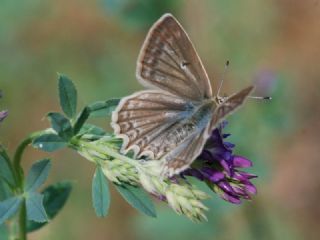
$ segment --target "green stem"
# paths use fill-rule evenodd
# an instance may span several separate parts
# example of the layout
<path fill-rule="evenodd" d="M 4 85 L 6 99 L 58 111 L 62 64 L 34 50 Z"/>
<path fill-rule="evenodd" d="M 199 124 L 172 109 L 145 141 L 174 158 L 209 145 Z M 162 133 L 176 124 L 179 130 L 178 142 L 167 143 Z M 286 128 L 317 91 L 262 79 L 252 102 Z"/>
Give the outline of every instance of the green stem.
<path fill-rule="evenodd" d="M 28 145 L 32 142 L 33 139 L 32 134 L 25 139 L 21 142 L 17 148 L 13 158 L 13 165 L 14 173 L 16 177 L 17 181 L 17 186 L 19 194 L 22 194 L 23 192 L 24 174 L 23 169 L 21 166 L 22 157 L 24 152 Z M 19 236 L 19 240 L 25 240 L 27 239 L 26 226 L 26 210 L 25 201 L 23 201 L 20 208 L 18 222 Z"/>
<path fill-rule="evenodd" d="M 31 134 L 20 143 L 15 152 L 13 159 L 13 171 L 16 181 L 18 194 L 23 194 L 24 174 L 23 169 L 21 165 L 22 157 L 26 148 L 28 147 L 28 145 L 32 143 L 33 139 L 39 135 L 44 133 L 44 131 L 40 131 Z M 19 231 L 19 240 L 26 240 L 27 238 L 26 225 L 26 208 L 25 201 L 23 201 L 19 213 L 18 225 Z"/>
<path fill-rule="evenodd" d="M 18 180 L 14 170 L 12 161 L 11 161 L 9 156 L 8 156 L 6 152 L 2 147 L 0 144 L 0 149 L 1 155 L 5 156 L 4 157 L 3 159 L 5 160 L 10 170 L 10 172 L 14 173 L 13 174 L 14 182 L 14 186 L 17 186 L 18 184 Z"/>
<path fill-rule="evenodd" d="M 17 148 L 14 155 L 13 160 L 13 166 L 14 172 L 16 176 L 18 183 L 18 187 L 21 191 L 23 186 L 23 181 L 24 175 L 23 170 L 21 166 L 22 157 L 26 148 L 27 148 L 29 144 L 31 144 L 34 138 L 44 133 L 52 131 L 51 129 L 47 129 L 47 130 L 35 132 L 31 134 L 22 141 Z"/>
<path fill-rule="evenodd" d="M 21 165 L 22 156 L 27 146 L 31 143 L 33 138 L 30 136 L 23 140 L 17 148 L 13 159 L 13 166 L 16 177 L 18 181 L 18 188 L 21 190 L 19 191 L 23 190 L 21 189 L 23 185 L 23 180 L 24 174 Z"/>
<path fill-rule="evenodd" d="M 27 239 L 26 222 L 27 222 L 26 215 L 26 206 L 25 199 L 22 203 L 19 214 L 19 240 L 25 240 Z"/>

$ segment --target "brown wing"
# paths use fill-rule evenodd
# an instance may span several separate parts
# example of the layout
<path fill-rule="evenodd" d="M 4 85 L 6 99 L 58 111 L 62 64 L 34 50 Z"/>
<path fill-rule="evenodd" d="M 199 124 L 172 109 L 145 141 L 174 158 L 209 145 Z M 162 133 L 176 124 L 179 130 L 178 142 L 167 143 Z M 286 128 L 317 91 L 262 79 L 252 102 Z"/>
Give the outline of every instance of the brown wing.
<path fill-rule="evenodd" d="M 251 92 L 253 91 L 254 87 L 250 86 L 233 95 L 229 97 L 222 103 L 218 106 L 213 115 L 213 117 L 211 121 L 211 129 L 215 128 L 219 123 L 229 115 L 239 108 L 244 102 Z"/>
<path fill-rule="evenodd" d="M 209 126 L 202 130 L 200 134 L 195 134 L 188 139 L 171 152 L 166 155 L 163 159 L 164 163 L 165 162 L 163 171 L 162 175 L 170 177 L 181 172 L 189 167 L 192 163 L 200 154 L 203 148 L 205 143 L 209 136 Z"/>
<path fill-rule="evenodd" d="M 169 93 L 155 90 L 144 90 L 122 99 L 112 116 L 112 126 L 116 135 L 124 140 L 121 151 L 125 153 L 132 149 L 137 156 L 146 155 L 153 159 L 157 159 L 175 147 L 164 144 L 164 140 L 168 134 L 176 129 L 182 119 L 183 120 L 190 109 L 190 105 L 184 100 Z"/>
<path fill-rule="evenodd" d="M 149 32 L 143 45 L 138 59 L 137 66 L 136 75 L 139 81 L 144 85 L 148 87 L 162 89 L 187 100 L 198 101 L 212 97 L 212 92 L 209 80 L 206 72 L 197 53 L 192 43 L 184 30 L 177 20 L 170 14 L 165 14 L 153 25 Z"/>

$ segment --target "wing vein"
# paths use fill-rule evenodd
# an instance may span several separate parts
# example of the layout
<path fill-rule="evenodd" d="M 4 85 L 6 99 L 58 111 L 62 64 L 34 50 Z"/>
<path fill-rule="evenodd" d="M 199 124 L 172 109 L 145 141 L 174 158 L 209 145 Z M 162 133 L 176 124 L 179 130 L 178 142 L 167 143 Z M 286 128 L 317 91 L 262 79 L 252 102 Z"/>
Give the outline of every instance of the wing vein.
<path fill-rule="evenodd" d="M 191 80 L 192 83 L 196 88 L 201 95 L 202 93 L 202 92 L 197 83 L 197 79 L 191 71 L 187 72 L 193 77 L 188 76 L 188 75 L 184 70 L 183 72 L 184 74 L 187 79 Z M 181 39 L 178 39 L 174 33 L 170 28 L 167 28 L 167 29 L 171 36 L 172 35 L 175 40 L 175 42 L 178 46 L 179 49 L 183 49 L 180 45 Z M 193 48 L 192 44 L 190 40 L 187 35 L 182 28 L 178 25 L 178 27 L 181 32 L 185 37 L 189 43 L 191 48 Z M 178 55 L 180 58 L 185 60 L 185 57 L 183 53 L 182 52 L 180 56 Z M 193 66 L 192 64 L 191 66 Z M 194 70 L 196 69 L 192 69 Z M 197 71 L 193 71 L 195 72 Z"/>
<path fill-rule="evenodd" d="M 145 65 L 148 67 L 152 70 L 160 73 L 164 75 L 165 76 L 169 76 L 174 78 L 183 82 L 188 82 L 185 79 L 178 76 L 172 73 L 166 72 L 164 70 L 157 68 L 153 68 L 151 65 L 147 64 Z"/>

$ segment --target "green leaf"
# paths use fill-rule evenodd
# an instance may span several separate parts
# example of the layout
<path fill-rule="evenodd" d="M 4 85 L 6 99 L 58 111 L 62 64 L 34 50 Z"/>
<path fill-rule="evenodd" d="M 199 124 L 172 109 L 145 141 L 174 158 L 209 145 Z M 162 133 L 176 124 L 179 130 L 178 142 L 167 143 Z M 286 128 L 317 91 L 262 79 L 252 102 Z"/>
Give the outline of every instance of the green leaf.
<path fill-rule="evenodd" d="M 0 240 L 9 240 L 9 233 L 8 226 L 4 224 L 3 224 L 1 225 L 0 226 Z"/>
<path fill-rule="evenodd" d="M 68 143 L 63 139 L 57 135 L 55 134 L 44 134 L 34 139 L 32 145 L 36 148 L 38 148 L 44 151 L 48 152 L 52 152 L 62 148 L 66 147 Z"/>
<path fill-rule="evenodd" d="M 43 195 L 37 192 L 30 192 L 27 194 L 26 201 L 27 219 L 30 220 L 37 222 L 47 222 L 48 220 L 48 218 L 43 205 Z"/>
<path fill-rule="evenodd" d="M 92 193 L 93 205 L 97 216 L 99 217 L 103 217 L 107 215 L 109 209 L 110 203 L 110 196 L 108 184 L 106 179 L 102 171 L 101 167 L 97 167 L 93 178 L 92 187 Z"/>
<path fill-rule="evenodd" d="M 67 76 L 63 75 L 59 75 L 59 92 L 60 104 L 63 111 L 68 117 L 72 118 L 76 115 L 77 101 L 77 92 L 74 84 L 73 83 Z"/>
<path fill-rule="evenodd" d="M 0 225 L 4 223 L 4 222 L 15 214 L 19 208 L 22 201 L 22 198 L 20 197 L 12 197 L 4 201 L 0 202 Z"/>
<path fill-rule="evenodd" d="M 25 187 L 24 186 L 25 191 L 34 191 L 38 189 L 46 180 L 48 176 L 50 168 L 51 168 L 51 161 L 48 159 L 44 159 L 36 162 L 32 165 L 27 177 Z"/>
<path fill-rule="evenodd" d="M 115 185 L 117 189 L 124 199 L 133 207 L 145 214 L 151 217 L 156 217 L 156 211 L 153 203 L 149 197 L 143 189 L 129 185 L 130 184 L 124 184 L 120 185 Z"/>
<path fill-rule="evenodd" d="M 0 201 L 7 199 L 13 196 L 14 195 L 11 188 L 6 180 L 2 178 L 0 178 Z"/>
<path fill-rule="evenodd" d="M 77 118 L 77 119 L 74 125 L 74 134 L 76 134 L 80 131 L 82 127 L 85 123 L 89 117 L 90 115 L 90 109 L 87 107 L 85 107 L 82 111 Z"/>
<path fill-rule="evenodd" d="M 79 130 L 78 137 L 79 135 L 81 136 L 85 134 L 90 134 L 98 136 L 102 136 L 106 135 L 106 132 L 101 128 L 91 124 L 84 124 L 80 131 Z"/>
<path fill-rule="evenodd" d="M 120 99 L 109 99 L 111 100 L 103 101 L 99 101 L 89 105 L 91 112 L 90 116 L 93 117 L 106 117 L 110 115 L 111 115 L 112 111 L 116 108 L 120 101 Z"/>
<path fill-rule="evenodd" d="M 55 184 L 51 185 L 43 190 L 42 193 L 44 195 L 43 202 L 44 207 L 48 217 L 50 220 L 54 218 L 63 207 L 71 193 L 72 187 L 71 183 L 66 181 L 62 181 L 64 182 L 59 182 Z M 46 225 L 46 222 L 41 223 L 32 221 L 27 221 L 27 231 L 30 232 L 37 230 Z"/>
<path fill-rule="evenodd" d="M 9 157 L 4 149 L 0 146 L 0 181 L 5 180 L 9 185 L 13 186 L 15 182 L 14 179 Z"/>
<path fill-rule="evenodd" d="M 70 122 L 69 119 L 68 119 L 61 114 L 59 113 L 52 112 L 47 115 L 51 123 L 52 127 L 57 133 L 58 135 L 64 139 L 69 140 L 73 135 L 73 130 Z"/>

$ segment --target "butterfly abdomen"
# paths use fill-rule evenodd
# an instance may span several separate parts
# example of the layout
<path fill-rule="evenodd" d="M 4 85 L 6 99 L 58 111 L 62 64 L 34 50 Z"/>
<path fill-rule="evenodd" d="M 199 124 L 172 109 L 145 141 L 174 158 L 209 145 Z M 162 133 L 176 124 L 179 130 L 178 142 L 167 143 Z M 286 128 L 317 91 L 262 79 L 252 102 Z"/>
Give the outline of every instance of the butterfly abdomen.
<path fill-rule="evenodd" d="M 195 124 L 192 123 L 192 122 L 189 122 L 181 124 L 168 134 L 166 139 L 166 143 L 171 146 L 174 147 L 178 145 L 182 142 L 189 136 L 193 133 L 196 128 Z"/>
<path fill-rule="evenodd" d="M 207 126 L 210 121 L 211 120 L 213 111 L 214 111 L 215 105 L 213 101 L 208 101 L 194 109 L 193 113 L 190 114 L 190 117 L 185 120 L 177 126 L 174 130 L 169 133 L 168 133 L 166 141 L 169 146 L 174 147 L 185 141 L 187 139 L 195 134 L 199 133 Z"/>

